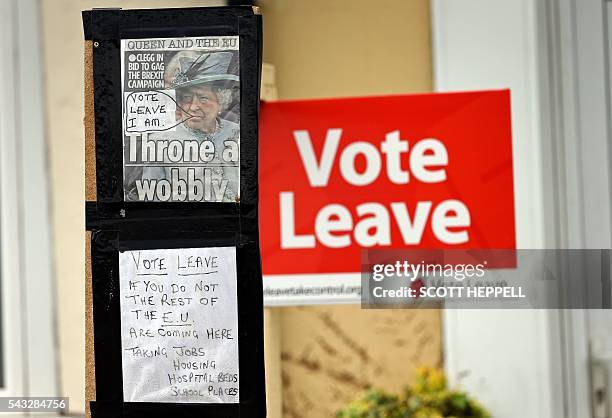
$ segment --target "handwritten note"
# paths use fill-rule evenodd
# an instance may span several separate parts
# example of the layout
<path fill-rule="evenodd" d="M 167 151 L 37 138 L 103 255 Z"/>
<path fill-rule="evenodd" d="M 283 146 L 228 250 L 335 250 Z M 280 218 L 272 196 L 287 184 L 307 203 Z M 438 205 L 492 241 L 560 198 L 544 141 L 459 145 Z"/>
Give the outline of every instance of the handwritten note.
<path fill-rule="evenodd" d="M 124 124 L 126 133 L 137 132 L 150 132 L 175 130 L 176 126 L 181 122 L 176 122 L 176 111 L 175 90 L 159 91 L 129 92 L 124 93 L 124 105 L 125 109 L 124 114 L 125 119 Z"/>
<path fill-rule="evenodd" d="M 121 320 L 124 400 L 128 402 L 214 403 L 239 403 L 237 291 L 236 247 L 155 250 L 126 251 L 119 254 L 120 274 Z"/>

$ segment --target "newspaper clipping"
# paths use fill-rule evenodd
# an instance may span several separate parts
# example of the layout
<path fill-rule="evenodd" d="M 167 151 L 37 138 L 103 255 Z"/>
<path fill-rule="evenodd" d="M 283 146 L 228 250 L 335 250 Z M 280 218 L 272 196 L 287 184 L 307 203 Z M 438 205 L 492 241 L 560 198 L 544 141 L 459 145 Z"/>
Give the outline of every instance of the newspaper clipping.
<path fill-rule="evenodd" d="M 196 37 L 122 40 L 123 135 L 124 157 L 124 201 L 151 202 L 238 202 L 240 194 L 240 149 L 240 127 L 239 36 L 216 36 L 212 37 Z"/>

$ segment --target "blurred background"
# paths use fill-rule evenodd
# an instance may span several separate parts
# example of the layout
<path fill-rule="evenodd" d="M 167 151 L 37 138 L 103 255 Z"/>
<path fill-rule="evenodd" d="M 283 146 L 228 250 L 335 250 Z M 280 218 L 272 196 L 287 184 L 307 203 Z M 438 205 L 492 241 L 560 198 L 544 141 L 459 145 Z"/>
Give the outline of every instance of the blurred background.
<path fill-rule="evenodd" d="M 511 88 L 512 102 L 517 243 L 519 248 L 612 248 L 612 163 L 610 118 L 612 89 L 612 3 L 602 0 L 265 0 L 256 2 L 264 17 L 264 99 L 318 98 Z M 224 1 L 184 1 L 0 0 L 0 308 L 0 396 L 70 396 L 70 415 L 80 416 L 85 414 L 84 229 L 83 38 L 80 10 L 96 7 L 148 8 L 223 5 Z M 498 418 L 611 418 L 612 318 L 610 311 L 497 310 L 361 310 L 357 304 L 266 308 L 266 350 L 269 417 L 274 418 L 331 417 L 370 386 L 396 392 L 412 381 L 417 367 L 429 366 L 445 370 L 450 384 L 468 391 Z"/>

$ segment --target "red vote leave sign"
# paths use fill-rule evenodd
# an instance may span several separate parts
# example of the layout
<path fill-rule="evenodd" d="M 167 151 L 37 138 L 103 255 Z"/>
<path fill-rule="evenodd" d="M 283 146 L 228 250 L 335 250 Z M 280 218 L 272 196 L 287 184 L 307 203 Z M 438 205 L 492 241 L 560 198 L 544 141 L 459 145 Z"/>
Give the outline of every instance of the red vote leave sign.
<path fill-rule="evenodd" d="M 360 249 L 437 248 L 515 248 L 515 230 L 513 184 L 510 97 L 509 90 L 377 97 L 273 102 L 262 103 L 260 127 L 260 228 L 264 275 L 306 275 L 360 272 Z"/>

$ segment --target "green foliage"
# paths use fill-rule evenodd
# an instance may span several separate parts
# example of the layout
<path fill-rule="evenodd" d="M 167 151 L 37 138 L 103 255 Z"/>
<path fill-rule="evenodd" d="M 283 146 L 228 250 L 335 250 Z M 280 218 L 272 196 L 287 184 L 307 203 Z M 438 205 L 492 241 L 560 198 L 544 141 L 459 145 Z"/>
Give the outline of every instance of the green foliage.
<path fill-rule="evenodd" d="M 337 413 L 337 418 L 491 418 L 489 412 L 465 393 L 457 390 L 448 390 L 445 374 L 439 370 L 430 368 L 419 368 L 416 372 L 415 381 L 398 396 L 375 390 L 370 390 L 361 398 L 352 402 L 342 410 Z"/>

